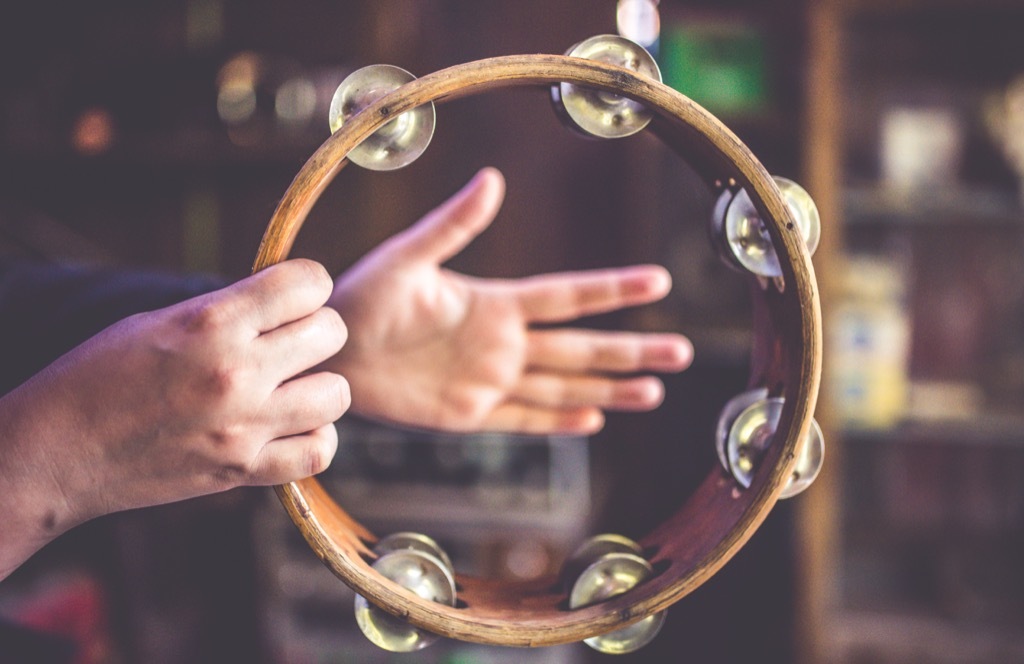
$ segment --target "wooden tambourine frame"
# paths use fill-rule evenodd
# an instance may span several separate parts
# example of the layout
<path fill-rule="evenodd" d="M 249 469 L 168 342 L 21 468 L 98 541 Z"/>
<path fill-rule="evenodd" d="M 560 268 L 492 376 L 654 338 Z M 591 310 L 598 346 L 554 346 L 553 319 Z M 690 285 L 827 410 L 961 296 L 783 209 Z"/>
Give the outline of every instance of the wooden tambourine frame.
<path fill-rule="evenodd" d="M 790 213 L 770 175 L 742 142 L 711 114 L 672 88 L 616 66 L 567 56 L 527 55 L 492 58 L 452 67 L 412 81 L 372 104 L 349 120 L 318 149 L 298 173 L 269 222 L 254 264 L 254 272 L 285 259 L 303 222 L 325 188 L 346 164 L 348 153 L 388 121 L 423 104 L 444 101 L 506 86 L 544 86 L 566 82 L 613 92 L 641 102 L 656 116 L 648 128 L 695 168 L 714 189 L 745 187 L 768 229 L 783 269 L 782 279 L 765 280 L 750 276 L 755 284 L 751 387 L 766 387 L 771 395 L 786 397 L 776 436 L 748 489 L 743 489 L 717 465 L 676 513 L 639 541 L 656 574 L 627 593 L 600 604 L 568 610 L 567 591 L 553 578 L 524 582 L 510 582 L 457 575 L 459 606 L 449 607 L 427 601 L 382 577 L 370 565 L 370 547 L 376 538 L 342 509 L 314 477 L 275 488 L 280 500 L 314 552 L 347 585 L 386 611 L 441 636 L 478 643 L 512 646 L 544 646 L 573 642 L 615 630 L 668 608 L 710 578 L 743 546 L 766 517 L 792 474 L 799 443 L 808 432 L 818 392 L 821 369 L 821 322 L 819 298 L 809 254 Z"/>

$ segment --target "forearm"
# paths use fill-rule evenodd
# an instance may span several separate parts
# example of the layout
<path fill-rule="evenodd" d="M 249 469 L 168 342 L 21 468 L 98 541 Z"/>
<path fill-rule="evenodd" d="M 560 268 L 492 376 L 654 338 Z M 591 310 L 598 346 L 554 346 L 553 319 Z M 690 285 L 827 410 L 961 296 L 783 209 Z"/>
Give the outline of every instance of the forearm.
<path fill-rule="evenodd" d="M 46 457 L 43 442 L 52 438 L 59 427 L 55 413 L 40 412 L 40 406 L 46 407 L 50 403 L 34 399 L 38 380 L 30 382 L 0 399 L 0 420 L 3 424 L 3 436 L 0 440 L 0 579 L 5 578 L 37 551 L 82 519 L 73 512 L 65 490 L 57 479 L 56 460 Z"/>

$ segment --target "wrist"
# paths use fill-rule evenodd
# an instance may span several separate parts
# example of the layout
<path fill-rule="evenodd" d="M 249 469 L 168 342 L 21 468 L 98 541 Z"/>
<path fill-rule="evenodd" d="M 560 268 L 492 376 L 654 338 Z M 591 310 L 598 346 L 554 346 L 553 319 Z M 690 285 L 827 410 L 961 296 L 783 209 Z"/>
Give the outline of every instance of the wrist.
<path fill-rule="evenodd" d="M 4 431 L 0 436 L 0 517 L 3 535 L 0 539 L 0 578 L 4 578 L 43 546 L 85 519 L 76 514 L 74 505 L 60 479 L 59 470 L 60 463 L 70 461 L 68 452 L 75 448 L 75 442 L 68 437 L 55 435 L 54 413 L 47 412 L 46 403 L 32 397 L 37 390 L 33 379 L 0 399 L 0 421 L 4 422 Z M 65 446 L 55 450 L 55 443 Z"/>

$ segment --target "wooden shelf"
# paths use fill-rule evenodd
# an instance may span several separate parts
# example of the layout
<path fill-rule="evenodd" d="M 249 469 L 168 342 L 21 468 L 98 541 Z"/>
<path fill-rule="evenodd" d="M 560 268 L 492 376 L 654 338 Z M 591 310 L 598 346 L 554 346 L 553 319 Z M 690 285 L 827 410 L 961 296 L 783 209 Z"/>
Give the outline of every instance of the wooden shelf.
<path fill-rule="evenodd" d="M 924 443 L 975 446 L 1024 447 L 1024 417 L 1016 414 L 994 413 L 983 413 L 968 417 L 943 420 L 908 419 L 891 428 L 877 429 L 845 428 L 842 432 L 843 441 L 852 444 L 873 444 Z"/>
<path fill-rule="evenodd" d="M 844 191 L 845 222 L 851 226 L 908 226 L 924 228 L 947 227 L 953 225 L 974 225 L 1015 227 L 1024 229 L 1024 211 L 1017 198 L 1010 192 L 993 188 L 970 188 L 962 186 L 911 193 L 902 193 L 889 191 L 881 187 L 851 187 Z"/>
<path fill-rule="evenodd" d="M 844 610 L 833 617 L 832 624 L 835 661 L 910 662 L 928 662 L 934 664 L 961 664 L 965 662 L 1001 662 L 1024 661 L 1024 628 L 996 627 L 960 621 L 954 621 L 923 614 L 879 610 Z"/>

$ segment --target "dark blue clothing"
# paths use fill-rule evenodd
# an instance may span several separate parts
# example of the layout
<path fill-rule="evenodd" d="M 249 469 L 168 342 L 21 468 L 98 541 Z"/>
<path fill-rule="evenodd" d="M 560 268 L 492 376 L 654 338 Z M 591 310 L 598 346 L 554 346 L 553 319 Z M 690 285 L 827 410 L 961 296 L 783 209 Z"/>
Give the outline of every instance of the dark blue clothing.
<path fill-rule="evenodd" d="M 75 643 L 57 635 L 45 634 L 7 622 L 0 617 L 0 664 L 72 664 L 76 653 Z"/>
<path fill-rule="evenodd" d="M 115 322 L 135 313 L 162 308 L 224 285 L 214 278 L 197 276 L 184 277 L 161 273 L 123 270 L 96 270 L 25 261 L 0 261 L 0 395 L 18 386 L 58 357 Z"/>

